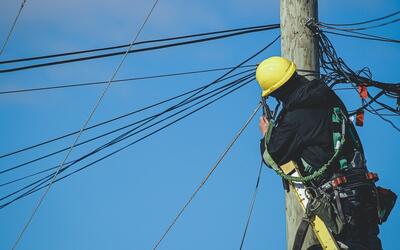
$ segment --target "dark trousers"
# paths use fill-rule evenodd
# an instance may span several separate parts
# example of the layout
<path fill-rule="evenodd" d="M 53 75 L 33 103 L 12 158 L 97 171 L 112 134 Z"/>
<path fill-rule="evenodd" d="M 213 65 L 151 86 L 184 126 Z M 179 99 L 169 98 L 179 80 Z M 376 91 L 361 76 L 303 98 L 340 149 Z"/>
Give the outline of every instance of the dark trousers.
<path fill-rule="evenodd" d="M 341 197 L 340 201 L 345 219 L 346 224 L 342 232 L 334 238 L 347 245 L 351 249 L 365 249 L 378 250 L 382 249 L 381 242 L 378 237 L 379 231 L 378 223 L 377 202 L 376 194 L 373 186 L 369 185 L 367 186 L 363 186 L 351 188 L 344 188 L 340 191 L 343 195 L 348 197 Z"/>
<path fill-rule="evenodd" d="M 379 232 L 377 208 L 377 201 L 373 186 L 369 185 L 370 186 L 350 187 L 345 187 L 340 190 L 341 194 L 340 202 L 342 209 L 344 218 L 346 223 L 342 231 L 339 235 L 335 235 L 336 240 L 346 245 L 351 250 L 381 250 L 382 248 L 380 239 L 378 237 Z M 317 250 L 322 249 L 321 246 L 313 246 L 307 249 L 310 250 Z"/>

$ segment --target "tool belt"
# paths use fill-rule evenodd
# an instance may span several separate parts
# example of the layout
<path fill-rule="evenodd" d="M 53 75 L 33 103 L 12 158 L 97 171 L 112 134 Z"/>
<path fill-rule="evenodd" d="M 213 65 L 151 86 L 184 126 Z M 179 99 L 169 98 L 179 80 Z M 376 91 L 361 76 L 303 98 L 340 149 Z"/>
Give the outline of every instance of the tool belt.
<path fill-rule="evenodd" d="M 397 195 L 392 191 L 379 186 L 375 187 L 374 183 L 380 179 L 376 173 L 369 172 L 359 171 L 346 176 L 339 176 L 332 179 L 324 184 L 319 188 L 319 192 L 327 193 L 331 190 L 333 190 L 337 213 L 341 218 L 344 222 L 344 217 L 341 210 L 340 199 L 342 194 L 341 191 L 366 185 L 372 185 L 377 201 L 377 209 L 379 224 L 383 224 L 387 219 L 397 200 Z M 332 230 L 334 233 L 336 231 Z"/>
<path fill-rule="evenodd" d="M 314 217 L 317 216 L 321 219 L 333 234 L 337 235 L 341 233 L 347 222 L 346 216 L 343 212 L 340 199 L 349 196 L 354 195 L 355 190 L 363 186 L 371 187 L 371 192 L 375 192 L 377 199 L 377 209 L 379 224 L 381 224 L 386 221 L 391 211 L 395 204 L 397 197 L 391 190 L 380 187 L 375 187 L 375 182 L 379 179 L 377 174 L 360 169 L 350 171 L 345 175 L 335 176 L 325 183 L 316 188 L 312 187 L 308 187 L 306 190 L 306 194 L 309 201 L 306 208 L 305 216 L 302 220 L 297 230 L 293 246 L 293 249 L 300 250 L 301 248 L 309 226 Z"/>
<path fill-rule="evenodd" d="M 306 189 L 306 193 L 309 199 L 309 202 L 306 209 L 306 216 L 310 218 L 316 215 L 321 218 L 329 229 L 336 235 L 341 233 L 346 222 L 346 218 L 343 212 L 340 199 L 349 196 L 353 194 L 352 190 L 362 186 L 370 186 L 372 191 L 374 188 L 374 184 L 378 179 L 377 174 L 360 169 L 352 171 L 347 175 L 334 176 L 332 179 L 317 188 L 310 187 Z"/>

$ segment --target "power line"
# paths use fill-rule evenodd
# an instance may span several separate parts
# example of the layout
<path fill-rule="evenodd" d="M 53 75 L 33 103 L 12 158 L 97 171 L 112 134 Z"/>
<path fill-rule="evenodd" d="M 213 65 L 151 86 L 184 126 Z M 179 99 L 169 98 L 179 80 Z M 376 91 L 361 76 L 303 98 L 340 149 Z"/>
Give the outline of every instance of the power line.
<path fill-rule="evenodd" d="M 144 111 L 161 105 L 168 102 L 175 100 L 182 97 L 200 90 L 210 85 L 208 84 L 197 88 L 169 98 L 163 100 L 127 113 L 101 122 L 88 127 L 84 131 L 99 127 L 107 124 L 127 117 Z M 66 138 L 75 134 L 79 133 L 79 130 L 78 130 L 65 134 L 61 136 L 46 140 L 42 142 L 26 147 L 7 153 L 0 155 L 0 159 L 7 157 L 33 149 L 62 139 Z M 244 73 L 249 72 L 246 70 L 220 79 L 219 81 L 214 81 L 213 84 L 224 81 Z"/>
<path fill-rule="evenodd" d="M 93 81 L 89 82 L 77 83 L 64 84 L 60 84 L 56 86 L 50 86 L 33 88 L 23 89 L 10 90 L 0 91 L 0 95 L 3 94 L 12 94 L 28 92 L 38 92 L 42 91 L 59 89 L 70 88 L 90 86 L 99 85 L 107 83 L 107 81 Z M 164 74 L 149 76 L 135 77 L 120 79 L 112 81 L 114 83 L 120 83 L 130 81 L 136 81 L 154 79 L 158 78 L 171 77 L 187 75 L 205 73 L 212 72 L 221 71 L 234 68 L 232 67 L 226 67 L 222 68 L 217 68 L 201 70 L 173 73 Z M 297 71 L 303 72 L 307 72 L 311 74 L 318 74 L 318 72 L 307 70 L 297 69 Z M 238 68 L 248 68 L 255 67 L 258 65 L 245 65 Z"/>
<path fill-rule="evenodd" d="M 107 85 L 107 86 L 102 93 L 95 105 L 92 111 L 83 125 L 80 131 L 72 145 L 71 145 L 70 149 L 54 175 L 51 180 L 49 185 L 39 200 L 31 215 L 29 219 L 23 228 L 12 249 L 16 249 L 17 246 L 31 222 L 32 220 L 50 189 L 57 176 L 58 172 L 62 169 L 64 164 L 68 158 L 73 149 L 75 145 L 78 141 L 83 131 L 87 126 L 92 117 L 100 104 L 111 84 L 115 77 L 119 71 L 127 56 L 131 48 L 136 41 L 152 13 L 157 4 L 159 0 L 155 0 L 155 1 L 150 11 L 146 17 L 143 23 L 134 37 L 129 47 L 126 51 L 121 61 L 114 72 Z"/>
<path fill-rule="evenodd" d="M 400 14 L 400 11 L 396 11 L 396 12 L 389 14 L 385 16 L 360 22 L 340 24 L 329 23 L 319 22 L 325 25 L 334 26 L 350 26 L 361 25 L 365 24 L 382 20 L 389 18 L 396 15 Z"/>
<path fill-rule="evenodd" d="M 363 108 L 366 110 L 370 113 L 377 116 L 382 120 L 389 124 L 396 130 L 399 132 L 400 132 L 400 128 L 395 125 L 392 121 L 384 117 L 385 116 L 381 114 L 371 105 L 369 105 L 369 108 Z M 396 116 L 398 116 L 397 114 Z"/>
<path fill-rule="evenodd" d="M 383 90 L 378 93 L 362 106 L 356 110 L 352 111 L 349 112 L 350 117 L 351 116 L 356 114 L 358 110 L 362 110 L 366 108 L 372 104 L 374 102 L 380 97 L 384 94 L 384 90 Z"/>
<path fill-rule="evenodd" d="M 161 130 L 159 129 L 151 133 L 124 147 L 123 148 L 113 152 L 110 154 L 83 167 L 79 170 L 74 171 L 74 173 L 79 171 L 102 160 L 120 151 L 133 144 L 146 138 L 151 135 Z M 243 65 L 248 62 L 252 59 L 257 56 L 275 43 L 280 37 L 279 34 L 274 40 L 257 52 L 236 66 L 237 68 Z M 214 84 L 219 80 L 225 77 L 236 69 L 232 69 L 211 83 L 205 86 L 194 94 L 193 94 L 188 98 L 178 104 L 178 105 L 183 103 L 189 100 L 194 96 L 201 92 L 201 91 Z M 37 187 L 44 183 L 49 181 L 45 179 L 31 190 L 9 202 L 8 202 L 0 207 L 4 207 L 21 198 L 33 192 L 37 192 Z M 194 112 L 203 108 L 216 100 L 214 100 L 187 115 L 183 116 L 185 117 L 190 115 Z M 164 126 L 162 129 L 169 126 L 182 119 L 182 117 Z M 22 191 L 39 182 L 40 180 L 34 183 L 29 185 L 29 186 L 22 189 Z M 229 91 L 231 92 L 238 88 L 240 88 L 246 84 L 248 84 L 248 81 L 240 86 L 235 88 L 236 89 Z M 67 167 L 61 170 L 61 172 L 67 168 L 71 166 L 69 164 Z M 229 93 L 217 98 L 217 100 L 221 98 Z M 4 197 L 0 199 L 0 200 L 4 200 Z M 66 176 L 62 177 L 63 180 Z M 169 109 L 177 106 L 177 105 L 174 106 Z M 80 158 L 86 158 L 86 156 Z M 12 194 L 18 193 L 18 191 Z M 101 148 L 105 147 L 103 145 Z M 45 187 L 40 187 L 41 189 Z M 91 153 L 87 154 L 90 155 Z M 72 173 L 67 176 L 72 174 Z"/>
<path fill-rule="evenodd" d="M 375 25 L 365 27 L 351 28 L 339 28 L 342 30 L 354 31 L 359 30 L 366 30 L 381 27 L 389 25 L 400 21 L 400 18 L 399 18 L 387 22 Z M 325 25 L 320 23 L 321 27 L 330 27 L 329 25 Z"/>
<path fill-rule="evenodd" d="M 67 174 L 55 180 L 54 183 L 58 182 L 95 164 L 106 159 L 139 142 L 161 131 L 185 118 L 193 114 L 217 101 L 222 98 L 230 94 L 248 84 L 255 79 L 253 78 L 243 83 L 219 97 L 211 101 L 183 116 L 178 118 L 156 130 L 149 133 L 132 142 L 127 145 L 120 148 L 106 155 Z M 50 179 L 52 175 L 49 175 L 36 181 L 8 195 L 1 198 L 0 201 L 1 201 L 33 186 L 34 187 L 10 201 L 0 205 L 0 210 L 18 200 L 36 192 L 50 185 L 45 183 Z M 61 170 L 60 169 L 60 173 L 64 171 L 81 160 L 91 155 L 93 153 L 91 153 L 79 158 L 80 159 L 70 162 L 72 163 Z M 140 132 L 145 130 L 153 124 L 140 131 Z M 167 119 L 169 118 L 164 118 L 161 122 Z M 195 104 L 190 107 L 192 107 L 198 104 Z M 177 112 L 182 113 L 183 111 Z M 105 146 L 108 147 L 109 145 Z"/>
<path fill-rule="evenodd" d="M 200 190 L 204 185 L 212 174 L 222 161 L 226 155 L 249 124 L 261 106 L 261 103 L 259 103 L 244 125 L 238 132 L 234 137 L 230 144 L 227 147 L 220 156 L 216 162 L 209 171 L 208 173 L 197 187 L 193 193 L 189 198 L 188 200 L 180 210 L 159 240 L 157 242 L 153 248 L 153 250 L 157 249 L 160 244 L 172 228 L 183 213 L 195 197 Z"/>
<path fill-rule="evenodd" d="M 14 20 L 6 38 L 5 42 L 4 42 L 2 47 L 0 51 L 0 56 L 3 53 L 6 47 L 13 32 L 17 22 L 24 7 L 27 1 L 28 0 L 23 0 L 20 7 L 18 12 Z"/>
<path fill-rule="evenodd" d="M 106 148 L 129 138 L 152 127 L 189 109 L 227 90 L 248 79 L 254 74 L 250 74 L 246 76 L 225 85 L 193 99 L 179 106 L 175 106 L 155 115 L 146 118 L 135 122 L 107 133 L 110 134 L 115 131 L 120 130 L 129 126 L 134 125 L 141 123 L 140 125 L 124 133 L 107 143 L 106 143 L 87 154 L 75 160 L 73 160 L 67 163 L 64 169 L 68 168 L 72 166 L 95 153 L 97 153 Z M 143 129 L 132 134 L 132 132 L 137 130 L 156 118 L 171 111 L 175 109 L 191 103 L 203 97 L 207 97 L 206 98 L 190 106 L 167 117 L 148 126 Z M 35 173 L 0 184 L 0 187 L 8 185 L 27 178 L 40 174 L 45 173 L 58 167 L 56 166 L 40 171 Z M 21 167 L 28 164 L 32 162 L 32 161 L 22 164 L 16 166 L 2 171 L 2 173 Z M 47 156 L 42 157 L 36 159 L 41 160 Z M 4 199 L 3 196 L 0 201 Z M 61 150 L 65 152 L 65 149 Z M 89 140 L 96 139 L 93 138 Z M 58 151 L 54 153 L 61 152 Z M 210 94 L 214 94 L 210 96 Z"/>
<path fill-rule="evenodd" d="M 373 35 L 364 33 L 347 30 L 338 29 L 330 27 L 328 28 L 331 29 L 342 31 L 345 32 L 350 33 L 352 34 L 348 34 L 330 31 L 323 31 L 326 33 L 342 36 L 346 37 L 357 38 L 367 40 L 379 41 L 384 42 L 396 43 L 400 43 L 400 40 L 396 39 L 388 38 L 380 36 Z"/>
<path fill-rule="evenodd" d="M 237 87 L 234 86 L 251 77 L 251 73 L 248 77 L 236 80 L 223 86 L 211 91 L 208 93 L 194 99 L 194 101 L 203 96 L 207 96 L 209 93 L 213 93 L 213 95 L 209 96 L 202 100 L 186 108 L 171 115 L 144 128 L 132 134 L 132 132 L 147 124 L 149 122 L 153 120 L 153 119 L 148 120 L 147 118 L 142 120 L 146 120 L 146 122 L 141 124 L 133 129 L 121 135 L 107 143 L 97 148 L 89 153 L 82 156 L 75 160 L 68 162 L 65 166 L 60 172 L 62 172 L 74 165 L 78 163 L 86 158 L 99 152 L 104 149 L 124 140 L 159 124 L 175 116 L 180 114 L 189 109 L 233 87 L 235 87 L 234 89 L 197 109 L 189 114 L 190 115 L 218 100 L 225 96 L 242 87 L 246 85 L 254 79 L 253 78 L 240 85 Z M 52 177 L 53 173 L 48 175 L 12 193 L 0 198 L 0 202 L 1 201 L 22 191 L 36 184 L 38 184 L 33 189 L 48 181 Z M 161 115 L 178 107 L 178 105 L 174 105 L 166 110 L 149 118 L 156 118 Z M 115 151 L 105 157 L 95 161 L 94 163 L 100 162 L 102 160 L 108 157 L 117 153 L 126 148 L 127 147 L 122 147 L 124 148 Z M 130 146 L 148 137 L 147 135 L 128 145 Z M 79 169 L 78 171 L 74 171 L 74 173 L 86 168 L 89 165 L 94 165 L 91 163 Z M 182 119 L 179 118 L 167 125 L 167 127 Z M 218 90 L 215 94 L 214 92 Z M 150 133 L 151 135 L 155 133 Z M 158 132 L 159 130 L 155 131 Z"/>
<path fill-rule="evenodd" d="M 131 130 L 121 135 L 107 143 L 100 146 L 88 153 L 78 158 L 67 163 L 64 168 L 59 173 L 63 172 L 72 166 L 87 158 L 92 155 L 99 152 L 104 149 L 129 138 L 130 137 L 140 133 L 147 130 L 152 127 L 153 127 L 194 107 L 235 86 L 239 82 L 234 81 L 223 86 L 218 88 L 218 92 L 214 93 L 214 90 L 209 92 L 214 94 L 213 95 L 207 97 L 190 106 L 171 115 L 165 118 L 137 131 L 135 130 L 139 129 L 148 123 L 143 123 Z M 1 198 L 0 197 L 0 202 L 34 185 L 36 185 L 32 190 L 47 182 L 54 174 L 50 174 L 28 185 Z M 78 172 L 115 154 L 130 146 L 135 144 L 140 141 L 155 133 L 152 132 L 129 144 L 129 145 L 116 150 L 109 154 L 79 169 L 68 175 L 69 176 L 74 173 Z M 222 98 L 247 84 L 254 79 L 254 78 L 240 85 L 232 90 L 215 99 L 195 110 L 184 116 L 186 117 L 196 112 Z M 157 117 L 169 111 L 174 109 L 176 105 L 175 105 L 153 117 Z M 183 118 L 182 117 L 173 121 L 166 126 L 162 128 L 167 127 L 175 123 Z M 162 130 L 155 130 L 158 132 Z M 136 131 L 135 133 L 130 133 L 134 131 Z M 68 176 L 64 176 L 63 179 Z M 205 97 L 208 93 L 204 95 Z M 197 98 L 193 100 L 197 100 Z"/>
<path fill-rule="evenodd" d="M 225 67 L 221 68 L 216 68 L 190 71 L 173 73 L 154 75 L 150 76 L 136 77 L 127 78 L 114 80 L 112 83 L 120 83 L 130 81 L 136 81 L 153 79 L 169 77 L 188 75 L 205 73 L 221 71 L 234 68 L 235 67 Z M 99 85 L 106 84 L 108 81 L 93 81 L 91 82 L 76 83 L 68 84 L 62 84 L 55 86 L 50 86 L 34 88 L 22 89 L 12 90 L 0 91 L 0 95 L 3 94 L 11 94 L 27 92 L 33 92 L 49 90 L 80 87 Z M 257 65 L 244 65 L 239 68 L 253 68 Z"/>
<path fill-rule="evenodd" d="M 148 40 L 143 41 L 134 43 L 134 46 L 145 44 L 162 42 L 178 40 L 197 37 L 207 36 L 219 34 L 236 32 L 240 31 L 244 31 L 267 28 L 279 27 L 279 24 L 272 24 L 268 25 L 262 25 L 231 29 L 199 33 L 179 36 L 164 38 Z M 69 56 L 97 52 L 125 48 L 129 46 L 129 44 L 123 44 L 121 45 L 112 46 L 83 50 L 66 52 L 54 54 L 44 55 L 32 57 L 12 59 L 1 61 L 0 60 L 0 64 L 7 64 L 21 62 L 31 61 L 36 60 L 40 60 L 52 58 Z"/>
<path fill-rule="evenodd" d="M 240 82 L 247 79 L 253 75 L 253 72 L 239 79 L 225 85 L 193 99 L 173 106 L 155 115 L 150 116 L 146 118 L 131 123 L 121 127 L 113 130 L 91 138 L 84 141 L 76 144 L 75 147 L 77 147 L 99 139 L 127 128 L 131 127 L 138 124 L 143 123 L 139 127 L 144 125 L 152 121 L 156 118 L 162 115 L 172 111 L 178 108 L 188 104 L 198 99 L 213 93 L 219 90 L 232 85 Z M 1 171 L 0 170 L 0 174 L 14 170 L 30 164 L 47 158 L 66 151 L 70 148 L 68 146 L 63 148 L 36 158 Z M 128 134 L 128 132 L 134 131 L 137 127 L 130 130 L 122 135 Z M 188 94 L 195 92 L 196 91 L 190 91 Z M 202 88 L 197 88 L 198 90 Z"/>
<path fill-rule="evenodd" d="M 379 102 L 378 98 L 383 95 L 393 98 L 400 98 L 400 84 L 388 84 L 379 82 L 372 79 L 372 75 L 369 69 L 365 67 L 358 71 L 352 70 L 337 54 L 334 47 L 331 42 L 325 34 L 329 31 L 322 31 L 316 22 L 312 21 L 307 24 L 310 29 L 318 36 L 320 55 L 320 64 L 323 70 L 327 73 L 326 76 L 327 81 L 333 81 L 332 87 L 342 81 L 343 81 L 349 84 L 353 83 L 356 87 L 375 87 L 381 90 L 373 99 L 368 93 L 368 97 L 372 99 L 369 102 L 363 101 L 363 106 L 357 110 L 362 110 L 364 109 L 373 114 L 378 115 L 381 119 L 383 116 L 378 112 L 376 112 L 372 106 L 373 103 L 378 103 L 384 108 L 398 115 L 400 114 L 393 108 L 388 105 Z M 396 130 L 400 131 L 390 120 L 384 118 L 383 120 L 391 124 Z M 366 34 L 353 31 L 349 31 L 343 30 L 346 32 L 364 35 Z M 376 36 L 368 35 L 375 38 Z M 357 89 L 354 90 L 358 93 Z"/>
<path fill-rule="evenodd" d="M 280 35 L 278 35 L 274 40 L 257 52 L 248 58 L 246 59 L 235 67 L 231 69 L 220 77 L 209 84 L 205 86 L 204 86 L 198 90 L 187 99 L 189 99 L 196 95 L 202 91 L 218 82 L 222 79 L 229 75 L 231 73 L 238 68 L 244 65 L 252 59 L 254 58 L 267 49 L 275 43 L 280 37 Z M 22 149 L 20 150 L 19 150 L 0 156 L 0 158 L 8 156 L 27 150 L 28 149 Z M 38 146 L 36 145 L 32 146 L 27 148 L 30 149 Z M 40 143 L 40 145 L 43 145 L 45 143 Z M 52 140 L 50 141 L 55 141 L 53 140 Z"/>
<path fill-rule="evenodd" d="M 241 31 L 228 34 L 211 37 L 207 38 L 195 39 L 190 41 L 178 42 L 170 44 L 167 44 L 149 47 L 136 49 L 130 49 L 127 53 L 136 53 L 141 52 L 161 49 L 179 46 L 190 44 L 205 42 L 231 37 L 239 35 L 262 31 L 266 30 L 270 30 L 279 28 L 279 24 L 275 26 L 271 26 L 267 28 L 262 28 L 250 30 Z M 12 68 L 0 70 L 0 73 L 6 73 L 36 68 L 57 65 L 75 62 L 84 61 L 102 58 L 120 55 L 122 55 L 125 53 L 123 51 L 119 52 L 106 53 L 97 55 L 76 58 L 56 61 L 44 63 L 28 65 L 26 66 Z"/>
<path fill-rule="evenodd" d="M 263 160 L 261 160 L 260 166 L 258 172 L 258 176 L 257 178 L 255 187 L 250 205 L 250 207 L 248 217 L 246 222 L 245 227 L 242 238 L 240 246 L 240 250 L 242 250 L 247 233 L 248 227 L 250 223 L 254 207 L 257 196 L 259 185 L 261 179 L 261 175 L 263 166 Z"/>

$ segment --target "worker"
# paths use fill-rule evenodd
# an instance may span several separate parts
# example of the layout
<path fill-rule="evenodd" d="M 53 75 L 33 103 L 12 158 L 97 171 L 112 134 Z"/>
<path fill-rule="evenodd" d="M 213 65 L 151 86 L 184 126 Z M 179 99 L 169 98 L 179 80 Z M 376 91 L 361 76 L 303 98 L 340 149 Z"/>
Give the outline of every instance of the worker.
<path fill-rule="evenodd" d="M 256 78 L 262 89 L 263 98 L 273 97 L 282 103 L 282 108 L 273 125 L 265 116 L 260 118 L 259 125 L 263 138 L 261 142 L 261 151 L 265 164 L 269 166 L 280 166 L 291 161 L 296 162 L 301 176 L 309 176 L 313 174 L 315 178 L 304 182 L 305 186 L 316 191 L 322 191 L 329 196 L 329 203 L 324 206 L 332 206 L 333 215 L 324 216 L 317 213 L 324 221 L 342 247 L 350 249 L 382 249 L 379 234 L 377 205 L 377 194 L 374 182 L 377 176 L 368 172 L 361 142 L 353 125 L 348 118 L 348 112 L 339 97 L 320 79 L 310 81 L 296 72 L 296 65 L 290 60 L 280 57 L 270 57 L 258 65 L 256 72 Z M 339 187 L 321 190 L 334 180 L 343 180 L 346 178 Z M 327 166 L 325 171 L 321 171 L 316 174 L 323 164 Z M 340 151 L 335 158 L 335 153 L 340 147 Z M 341 140 L 342 135 L 345 140 Z"/>

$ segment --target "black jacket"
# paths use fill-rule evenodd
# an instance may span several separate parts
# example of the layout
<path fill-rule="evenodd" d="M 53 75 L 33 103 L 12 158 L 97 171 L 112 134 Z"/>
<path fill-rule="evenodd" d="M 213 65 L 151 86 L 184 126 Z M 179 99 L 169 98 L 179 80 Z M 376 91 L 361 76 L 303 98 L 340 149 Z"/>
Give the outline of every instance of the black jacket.
<path fill-rule="evenodd" d="M 332 113 L 334 107 L 340 107 L 347 116 L 347 111 L 340 99 L 327 85 L 318 80 L 309 81 L 304 78 L 295 76 L 284 88 L 278 89 L 274 97 L 283 102 L 283 108 L 272 131 L 268 145 L 268 151 L 274 161 L 279 165 L 284 164 L 292 160 L 296 162 L 300 165 L 300 171 L 304 173 L 304 167 L 301 162 L 300 158 L 302 158 L 309 164 L 317 169 L 328 161 L 333 156 L 333 132 Z M 346 137 L 346 142 L 342 151 L 346 159 L 350 162 L 354 153 L 355 143 L 347 132 Z M 328 178 L 336 171 L 339 171 L 337 162 L 330 170 Z M 352 124 L 348 122 L 348 125 L 359 142 L 358 136 Z M 261 142 L 261 153 L 263 154 L 265 149 L 264 138 Z"/>

